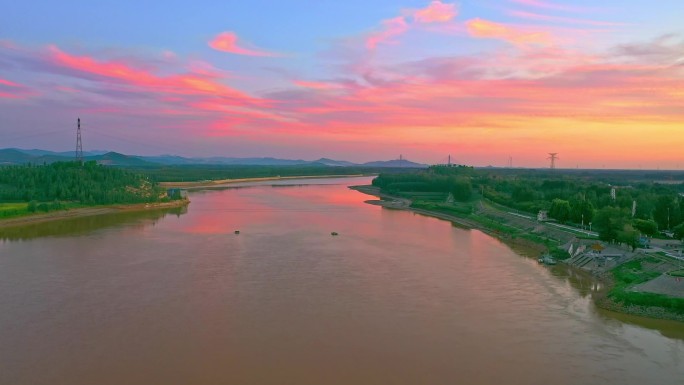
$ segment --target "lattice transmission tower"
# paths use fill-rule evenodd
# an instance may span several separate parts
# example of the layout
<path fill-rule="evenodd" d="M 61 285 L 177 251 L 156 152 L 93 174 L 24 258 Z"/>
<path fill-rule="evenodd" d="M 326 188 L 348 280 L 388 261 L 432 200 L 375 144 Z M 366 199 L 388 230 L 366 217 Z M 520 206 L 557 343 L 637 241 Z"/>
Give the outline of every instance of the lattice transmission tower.
<path fill-rule="evenodd" d="M 82 144 L 81 129 L 80 118 L 78 118 L 77 121 L 77 129 L 76 148 L 75 155 L 76 161 L 77 161 L 82 164 L 83 162 L 83 153 Z"/>
<path fill-rule="evenodd" d="M 550 157 L 546 159 L 550 159 L 550 167 L 551 169 L 555 169 L 556 167 L 556 160 L 558 160 L 558 153 L 549 153 Z"/>

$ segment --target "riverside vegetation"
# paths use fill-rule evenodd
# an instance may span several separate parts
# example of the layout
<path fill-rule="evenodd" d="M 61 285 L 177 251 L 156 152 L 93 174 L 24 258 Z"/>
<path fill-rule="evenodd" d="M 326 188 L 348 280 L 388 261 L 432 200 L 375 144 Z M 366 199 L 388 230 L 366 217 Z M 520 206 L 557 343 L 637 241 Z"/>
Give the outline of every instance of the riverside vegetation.
<path fill-rule="evenodd" d="M 30 165 L 0 167 L 0 218 L 9 218 L 43 212 L 90 206 L 120 204 L 130 204 L 164 202 L 172 199 L 149 177 L 123 169 L 102 166 L 93 161 L 84 163 L 76 162 L 60 162 L 44 165 Z"/>
<path fill-rule="evenodd" d="M 381 188 L 384 192 L 412 199 L 413 206 L 460 214 L 473 214 L 473 204 L 481 197 L 497 204 L 535 216 L 541 210 L 547 210 L 549 217 L 563 224 L 568 224 L 580 227 L 592 223 L 592 228 L 598 232 L 601 240 L 635 245 L 639 234 L 650 236 L 660 236 L 659 231 L 671 229 L 676 239 L 684 239 L 684 183 L 674 184 L 649 183 L 644 181 L 633 183 L 627 178 L 619 180 L 618 184 L 611 184 L 571 174 L 556 173 L 552 175 L 547 173 L 535 174 L 527 170 L 507 174 L 464 166 L 432 166 L 426 170 L 399 174 L 381 174 L 373 181 L 373 185 Z M 445 203 L 450 194 L 454 203 Z M 615 199 L 610 193 L 615 187 Z"/>
<path fill-rule="evenodd" d="M 210 180 L 280 177 L 305 176 L 342 175 L 375 174 L 381 172 L 396 172 L 402 169 L 354 166 L 346 167 L 338 167 L 322 165 L 285 165 L 281 166 L 251 165 L 181 165 L 159 166 L 134 167 L 130 169 L 137 173 L 149 176 L 150 178 L 159 182 L 192 182 Z"/>
<path fill-rule="evenodd" d="M 635 250 L 641 237 L 666 238 L 670 236 L 684 241 L 684 183 L 673 182 L 669 179 L 662 183 L 654 182 L 655 178 L 634 172 L 588 172 L 581 174 L 577 172 L 518 170 L 475 169 L 467 166 L 432 166 L 426 170 L 397 174 L 380 174 L 372 183 L 385 194 L 409 199 L 413 208 L 448 214 L 474 221 L 484 228 L 507 239 L 520 239 L 541 245 L 556 258 L 562 260 L 570 257 L 558 239 L 530 232 L 487 215 L 487 210 L 536 218 L 538 211 L 545 210 L 554 222 L 565 225 L 563 231 L 578 238 L 596 238 L 589 233 L 579 231 L 591 227 L 602 241 L 612 244 L 626 244 Z M 684 320 L 684 298 L 676 298 L 660 294 L 635 292 L 630 288 L 662 275 L 648 268 L 654 257 L 638 257 L 609 271 L 604 277 L 610 285 L 599 305 L 621 311 Z M 647 309 L 657 308 L 656 312 Z"/>

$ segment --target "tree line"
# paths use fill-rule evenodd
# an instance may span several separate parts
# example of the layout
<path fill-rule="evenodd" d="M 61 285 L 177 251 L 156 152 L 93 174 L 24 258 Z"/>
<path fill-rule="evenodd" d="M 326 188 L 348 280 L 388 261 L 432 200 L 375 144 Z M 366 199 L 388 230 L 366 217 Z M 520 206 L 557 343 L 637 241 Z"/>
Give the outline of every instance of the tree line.
<path fill-rule="evenodd" d="M 593 177 L 587 177 L 577 174 L 556 174 L 542 173 L 538 175 L 528 171 L 502 173 L 498 171 L 461 166 L 433 166 L 425 170 L 396 174 L 380 174 L 372 183 L 386 192 L 433 192 L 452 193 L 455 200 L 468 201 L 475 194 L 502 205 L 535 215 L 541 210 L 547 211 L 549 216 L 561 223 L 573 224 L 598 231 L 601 239 L 628 243 L 635 245 L 640 234 L 652 236 L 663 230 L 672 231 L 678 239 L 684 238 L 684 183 L 665 184 L 642 181 L 630 181 L 627 173 L 622 179 L 611 176 L 612 185 Z"/>
<path fill-rule="evenodd" d="M 88 205 L 154 202 L 164 198 L 165 193 L 152 181 L 148 177 L 125 170 L 99 165 L 95 161 L 82 163 L 78 162 L 60 162 L 44 165 L 29 165 L 0 167 L 0 202 L 29 202 L 28 211 L 49 211 L 63 208 L 64 202 Z"/>

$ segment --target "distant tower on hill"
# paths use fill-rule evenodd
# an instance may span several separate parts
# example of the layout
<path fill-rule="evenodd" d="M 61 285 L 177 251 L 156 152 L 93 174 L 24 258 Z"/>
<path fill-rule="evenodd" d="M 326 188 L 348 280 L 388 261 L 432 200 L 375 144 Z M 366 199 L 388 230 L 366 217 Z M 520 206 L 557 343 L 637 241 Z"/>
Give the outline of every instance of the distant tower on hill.
<path fill-rule="evenodd" d="M 82 144 L 81 129 L 80 118 L 78 118 L 77 121 L 77 129 L 76 148 L 75 155 L 76 161 L 80 162 L 78 163 L 83 163 L 83 153 Z"/>
<path fill-rule="evenodd" d="M 551 169 L 555 169 L 556 167 L 556 160 L 560 159 L 557 157 L 558 153 L 549 153 L 550 157 L 546 159 L 550 159 L 550 167 Z"/>

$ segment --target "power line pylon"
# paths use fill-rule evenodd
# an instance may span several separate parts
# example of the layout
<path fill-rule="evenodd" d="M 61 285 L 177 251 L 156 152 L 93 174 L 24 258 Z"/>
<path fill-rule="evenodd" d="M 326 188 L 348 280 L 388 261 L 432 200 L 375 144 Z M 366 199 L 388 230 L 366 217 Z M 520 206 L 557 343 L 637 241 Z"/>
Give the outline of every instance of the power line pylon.
<path fill-rule="evenodd" d="M 551 169 L 555 169 L 556 168 L 555 161 L 559 159 L 557 155 L 559 154 L 557 153 L 549 153 L 550 157 L 546 159 L 550 159 L 551 160 L 550 167 Z"/>
<path fill-rule="evenodd" d="M 81 131 L 80 118 L 78 118 L 77 121 L 77 131 L 76 148 L 75 155 L 76 161 L 80 163 L 81 165 L 83 162 L 83 155 L 82 144 Z"/>

